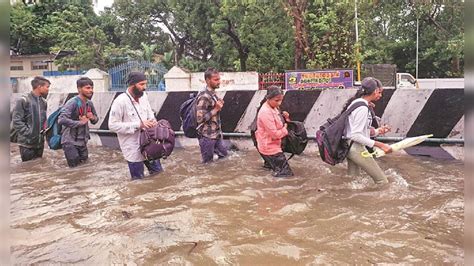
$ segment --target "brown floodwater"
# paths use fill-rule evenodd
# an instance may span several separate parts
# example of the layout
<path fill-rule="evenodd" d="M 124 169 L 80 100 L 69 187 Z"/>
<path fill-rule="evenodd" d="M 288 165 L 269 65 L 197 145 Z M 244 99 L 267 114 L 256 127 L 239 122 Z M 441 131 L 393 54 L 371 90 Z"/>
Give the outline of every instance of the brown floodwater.
<path fill-rule="evenodd" d="M 175 149 L 171 157 L 163 161 L 164 173 L 138 181 L 129 181 L 127 165 L 119 151 L 101 147 L 90 147 L 90 162 L 72 170 L 67 167 L 62 151 L 45 150 L 43 159 L 21 163 L 18 147 L 11 145 L 11 190 L 12 264 L 66 264 L 99 265 L 109 264 L 146 265 L 167 264 L 182 265 L 223 265 L 230 264 L 253 265 L 361 264 L 384 263 L 435 263 L 462 264 L 464 259 L 463 243 L 464 213 L 464 162 L 403 155 L 389 155 L 378 160 L 390 180 L 389 186 L 375 187 L 369 176 L 351 177 L 345 175 L 345 164 L 332 167 L 324 163 L 313 152 L 291 159 L 290 163 L 295 173 L 295 177 L 285 179 L 272 177 L 269 172 L 261 167 L 262 163 L 256 151 L 233 151 L 228 158 L 209 165 L 201 165 L 198 148 Z"/>

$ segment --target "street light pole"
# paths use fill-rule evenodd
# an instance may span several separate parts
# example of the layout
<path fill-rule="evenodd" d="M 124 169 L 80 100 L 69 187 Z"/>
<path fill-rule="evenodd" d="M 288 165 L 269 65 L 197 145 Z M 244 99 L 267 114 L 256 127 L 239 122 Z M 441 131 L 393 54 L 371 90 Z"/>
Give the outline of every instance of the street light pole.
<path fill-rule="evenodd" d="M 357 7 L 357 0 L 355 0 L 355 23 L 356 41 L 356 52 L 357 70 L 357 81 L 361 82 L 359 81 L 361 80 L 360 73 L 360 69 L 361 67 L 359 57 L 359 43 L 358 28 L 358 24 Z"/>
<path fill-rule="evenodd" d="M 417 15 L 416 26 L 416 77 L 414 78 L 418 79 L 418 57 L 419 41 L 419 19 Z"/>

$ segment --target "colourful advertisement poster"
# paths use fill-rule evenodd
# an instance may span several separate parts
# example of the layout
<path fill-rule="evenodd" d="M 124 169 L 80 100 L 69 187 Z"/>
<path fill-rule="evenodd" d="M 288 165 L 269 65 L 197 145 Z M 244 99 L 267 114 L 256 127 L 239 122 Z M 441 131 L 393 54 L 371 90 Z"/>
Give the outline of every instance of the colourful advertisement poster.
<path fill-rule="evenodd" d="M 285 82 L 287 90 L 304 90 L 323 89 L 334 88 L 338 89 L 353 88 L 353 70 L 349 69 L 339 69 L 337 70 L 325 70 L 303 71 L 293 71 L 285 73 Z"/>

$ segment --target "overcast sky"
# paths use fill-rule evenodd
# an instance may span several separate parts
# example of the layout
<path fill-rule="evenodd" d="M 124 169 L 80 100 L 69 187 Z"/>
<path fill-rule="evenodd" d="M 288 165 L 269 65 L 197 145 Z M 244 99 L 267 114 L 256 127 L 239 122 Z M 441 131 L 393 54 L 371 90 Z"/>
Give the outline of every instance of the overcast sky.
<path fill-rule="evenodd" d="M 98 14 L 99 12 L 104 10 L 104 7 L 109 7 L 113 4 L 114 0 L 95 0 L 93 1 L 94 5 L 94 11 Z"/>

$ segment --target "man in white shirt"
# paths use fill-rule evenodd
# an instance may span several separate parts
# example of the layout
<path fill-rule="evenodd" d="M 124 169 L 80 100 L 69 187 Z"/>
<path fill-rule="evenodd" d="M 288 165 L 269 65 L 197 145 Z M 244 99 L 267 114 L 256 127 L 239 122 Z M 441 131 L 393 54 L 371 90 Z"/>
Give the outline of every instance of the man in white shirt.
<path fill-rule="evenodd" d="M 146 77 L 143 73 L 137 72 L 131 72 L 128 77 L 127 81 L 128 87 L 126 91 L 118 96 L 114 101 L 111 108 L 108 125 L 110 130 L 117 134 L 121 150 L 125 159 L 128 163 L 129 168 L 132 180 L 144 178 L 144 165 L 149 171 L 150 175 L 163 171 L 160 161 L 158 160 L 147 161 L 140 151 L 139 139 L 141 129 L 150 128 L 155 126 L 157 122 L 145 92 L 147 83 Z"/>

